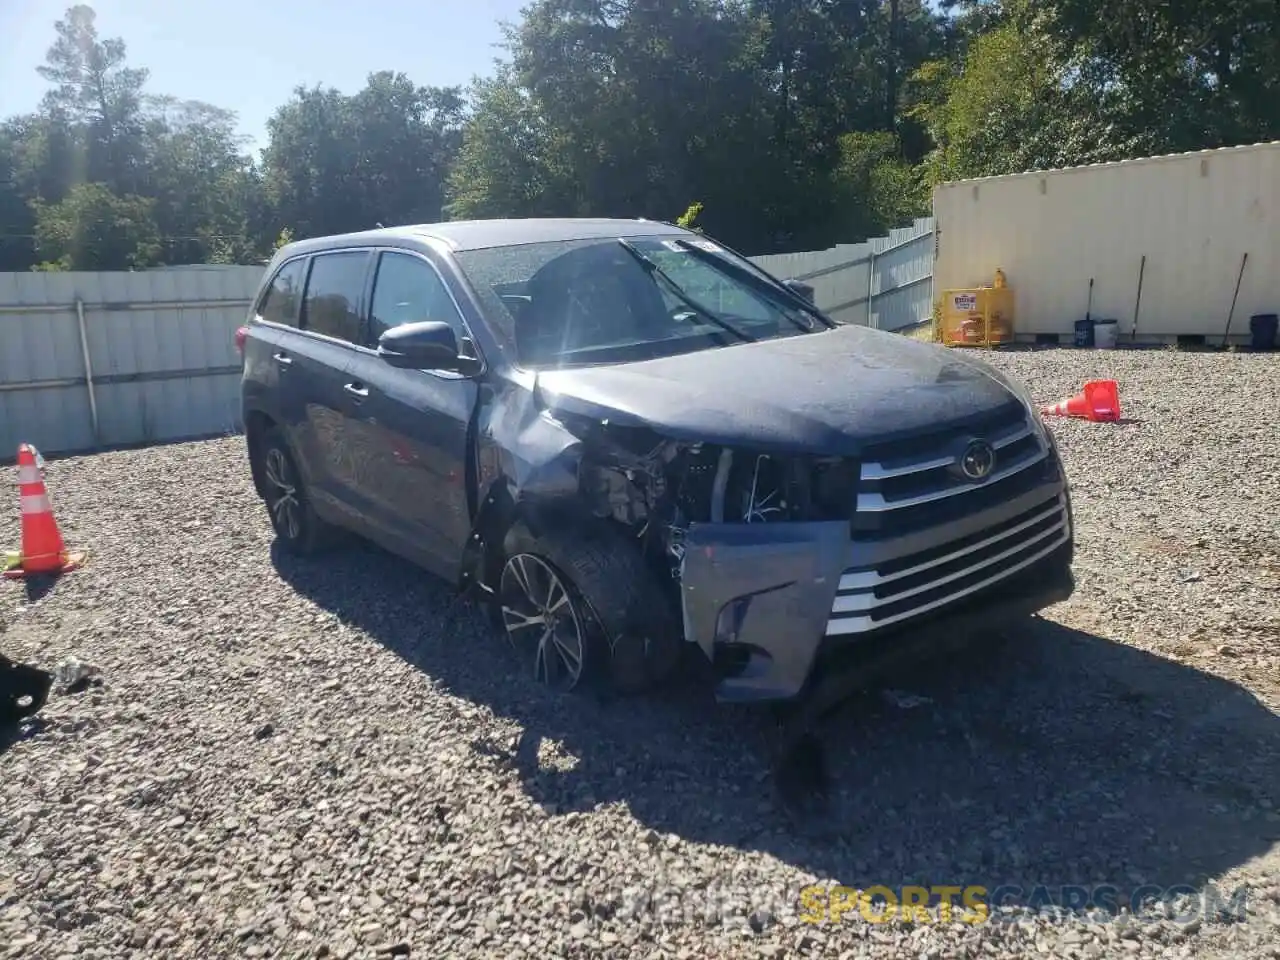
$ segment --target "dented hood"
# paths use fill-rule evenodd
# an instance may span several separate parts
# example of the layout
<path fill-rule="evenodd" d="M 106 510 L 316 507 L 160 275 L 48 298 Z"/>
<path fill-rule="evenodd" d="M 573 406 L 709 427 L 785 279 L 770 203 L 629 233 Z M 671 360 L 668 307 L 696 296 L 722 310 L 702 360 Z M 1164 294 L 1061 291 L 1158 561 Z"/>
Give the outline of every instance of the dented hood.
<path fill-rule="evenodd" d="M 538 390 L 548 408 L 627 425 L 646 426 L 673 439 L 750 447 L 754 449 L 856 456 L 866 445 L 966 420 L 1021 401 L 974 362 L 947 349 L 863 327 L 843 326 L 827 331 L 777 340 L 742 344 L 642 362 L 549 371 L 538 374 Z"/>

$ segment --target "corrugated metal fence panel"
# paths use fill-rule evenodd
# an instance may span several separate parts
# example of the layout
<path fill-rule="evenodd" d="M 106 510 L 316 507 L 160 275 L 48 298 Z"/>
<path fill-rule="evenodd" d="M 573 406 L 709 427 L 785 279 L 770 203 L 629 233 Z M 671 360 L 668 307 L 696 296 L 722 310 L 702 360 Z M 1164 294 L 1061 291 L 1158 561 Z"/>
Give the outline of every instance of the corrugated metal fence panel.
<path fill-rule="evenodd" d="M 21 441 L 41 436 L 82 448 L 92 444 L 86 388 L 82 384 L 84 367 L 74 309 L 57 306 L 75 299 L 67 275 L 28 273 L 24 274 L 0 274 L 0 457 L 12 457 Z M 21 389 L 6 389 L 31 381 L 43 385 Z"/>
<path fill-rule="evenodd" d="M 933 218 L 920 218 L 909 226 L 893 230 L 889 235 L 858 244 L 839 245 L 827 250 L 753 257 L 753 262 L 778 278 L 803 280 L 814 287 L 816 305 L 837 320 L 895 330 L 929 318 L 932 312 Z"/>
<path fill-rule="evenodd" d="M 778 279 L 798 279 L 813 286 L 816 305 L 835 319 L 848 323 L 865 325 L 867 321 L 867 302 L 871 245 L 867 243 L 838 245 L 827 250 L 754 257 L 752 261 Z"/>
<path fill-rule="evenodd" d="M 883 330 L 897 330 L 929 319 L 932 315 L 933 295 L 932 281 L 934 252 L 933 218 L 920 218 L 912 226 L 892 231 L 888 236 L 871 241 L 874 256 L 871 286 L 870 325 Z"/>
<path fill-rule="evenodd" d="M 1280 266 L 1280 142 L 942 184 L 934 190 L 934 210 L 939 226 L 938 290 L 989 283 L 997 266 L 1003 269 L 1016 296 L 1015 325 L 1018 334 L 1051 333 L 1067 337 L 1088 307 L 1090 277 L 1094 280 L 1092 316 L 1117 319 L 1121 336 L 1131 336 L 1142 258 L 1145 254 L 1137 339 L 1167 340 L 1179 335 L 1201 335 L 1220 343 L 1244 253 L 1249 253 L 1232 327 L 1236 340 L 1247 339 L 1250 314 L 1280 311 L 1280 297 L 1275 282 Z"/>
<path fill-rule="evenodd" d="M 50 273 L 0 274 L 0 458 L 24 440 L 49 453 L 168 440 L 237 430 L 239 361 L 233 345 L 234 328 L 242 322 L 263 271 L 258 266 L 212 270 L 198 268 L 126 273 Z M 76 299 L 81 302 L 99 422 L 99 433 L 95 445 Z"/>

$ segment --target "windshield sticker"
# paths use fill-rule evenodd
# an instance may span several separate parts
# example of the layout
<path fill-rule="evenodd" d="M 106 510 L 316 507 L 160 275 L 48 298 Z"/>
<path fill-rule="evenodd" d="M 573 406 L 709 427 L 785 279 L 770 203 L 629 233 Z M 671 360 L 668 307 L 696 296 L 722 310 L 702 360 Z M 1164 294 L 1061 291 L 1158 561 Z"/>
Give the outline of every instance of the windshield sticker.
<path fill-rule="evenodd" d="M 669 240 L 664 240 L 660 242 L 665 248 L 674 252 L 684 252 L 682 247 L 677 241 Z"/>
<path fill-rule="evenodd" d="M 708 240 L 690 240 L 689 244 L 697 249 L 711 253 L 721 253 L 720 248 L 714 243 Z"/>

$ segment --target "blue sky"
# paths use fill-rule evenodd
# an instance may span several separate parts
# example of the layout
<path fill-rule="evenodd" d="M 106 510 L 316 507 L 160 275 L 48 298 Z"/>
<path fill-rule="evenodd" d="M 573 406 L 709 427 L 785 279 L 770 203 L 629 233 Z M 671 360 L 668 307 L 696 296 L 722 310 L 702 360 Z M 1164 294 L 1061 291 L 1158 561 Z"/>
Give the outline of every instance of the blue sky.
<path fill-rule="evenodd" d="M 522 0 L 219 0 L 91 0 L 101 37 L 121 37 L 127 44 L 130 64 L 150 69 L 149 92 L 205 101 L 238 112 L 242 132 L 264 146 L 266 119 L 297 85 L 329 84 L 349 93 L 361 87 L 368 72 L 383 69 L 399 70 L 424 86 L 466 84 L 474 75 L 491 73 L 493 60 L 503 52 L 494 46 L 502 39 L 499 20 L 517 21 Z M 35 71 L 55 37 L 53 26 L 73 0 L 0 0 L 0 117 L 33 110 L 47 86 Z"/>

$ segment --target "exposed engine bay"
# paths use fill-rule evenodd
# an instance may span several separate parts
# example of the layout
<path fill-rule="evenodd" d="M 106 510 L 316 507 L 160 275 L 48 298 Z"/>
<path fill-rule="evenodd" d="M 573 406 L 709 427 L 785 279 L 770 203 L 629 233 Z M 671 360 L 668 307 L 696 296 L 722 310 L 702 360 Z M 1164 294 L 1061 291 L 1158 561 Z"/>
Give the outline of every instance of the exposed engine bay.
<path fill-rule="evenodd" d="M 579 473 L 580 489 L 595 516 L 612 520 L 628 529 L 651 564 L 666 580 L 678 584 L 684 559 L 685 535 L 692 523 L 761 523 L 848 520 L 854 510 L 858 472 L 857 462 L 837 457 L 786 457 L 700 443 L 685 443 L 664 439 L 645 429 L 596 424 L 576 424 L 584 441 Z"/>

